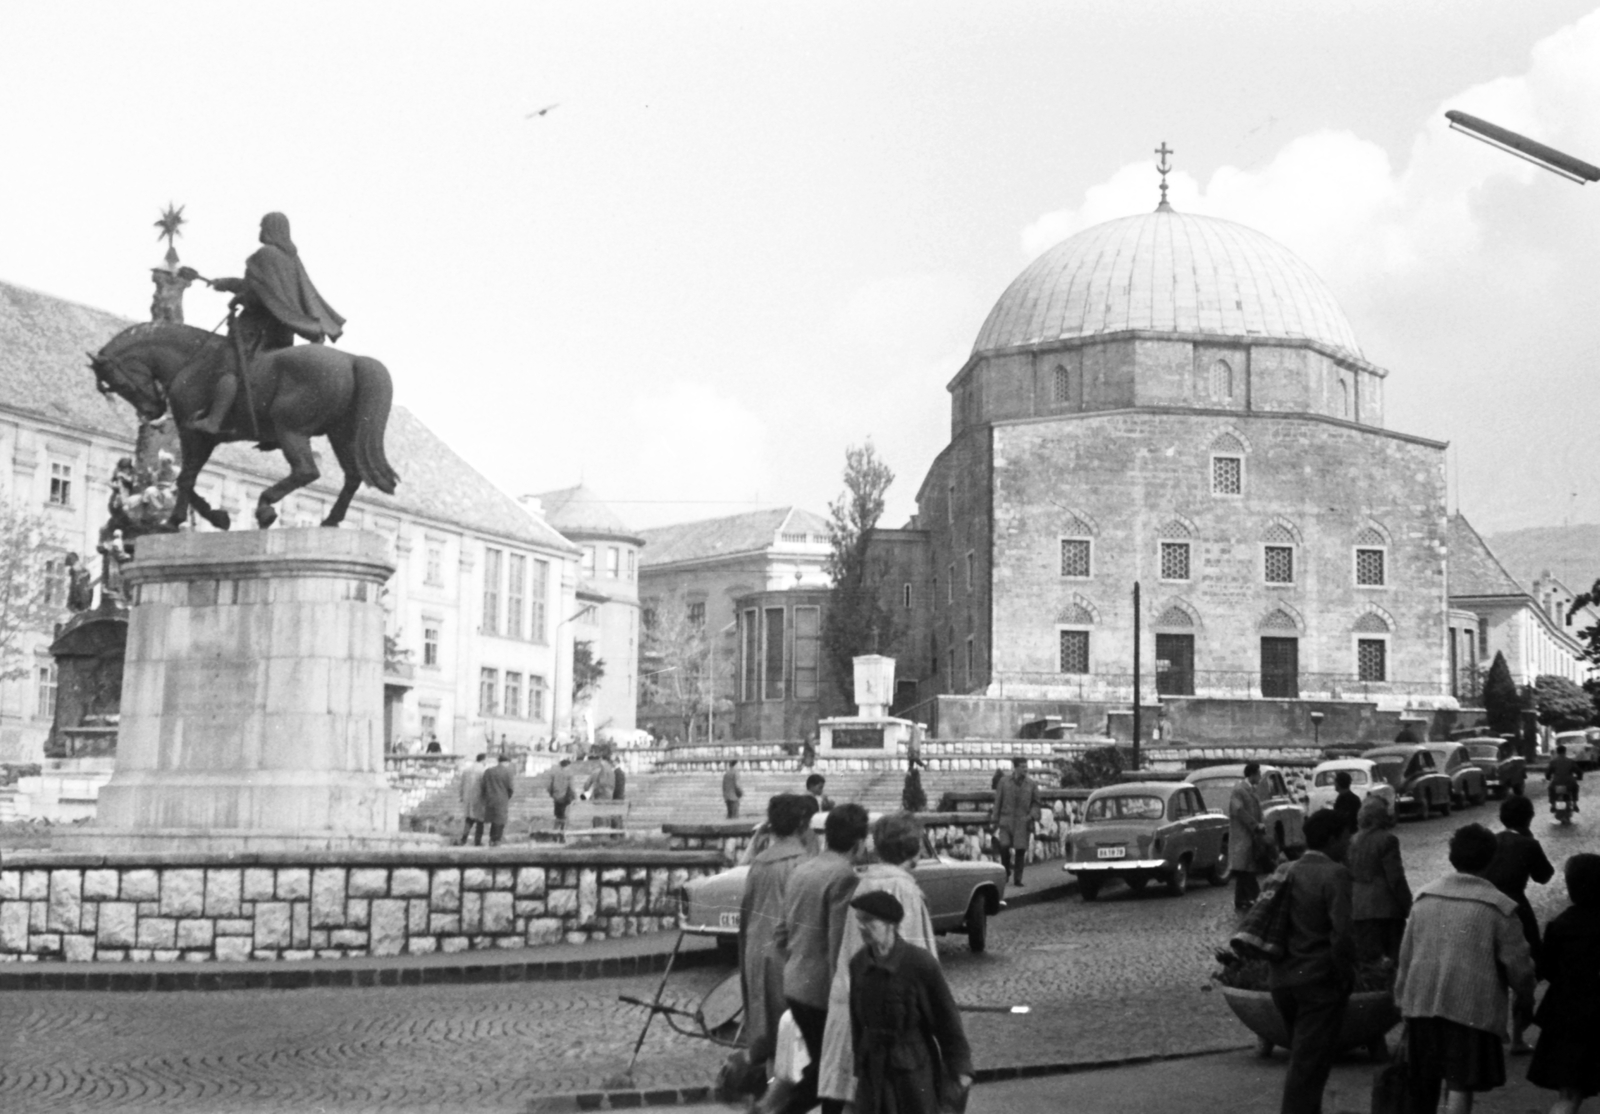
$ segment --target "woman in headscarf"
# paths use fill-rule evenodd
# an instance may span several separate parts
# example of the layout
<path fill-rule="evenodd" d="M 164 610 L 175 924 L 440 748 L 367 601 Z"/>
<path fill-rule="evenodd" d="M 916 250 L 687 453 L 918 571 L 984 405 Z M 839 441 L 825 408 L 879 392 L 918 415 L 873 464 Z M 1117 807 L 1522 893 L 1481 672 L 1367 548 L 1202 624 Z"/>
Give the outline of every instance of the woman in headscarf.
<path fill-rule="evenodd" d="M 903 812 L 882 816 L 872 827 L 872 840 L 878 861 L 864 868 L 854 897 L 881 890 L 894 896 L 903 910 L 898 936 L 907 943 L 925 950 L 937 959 L 936 938 L 925 898 L 910 869 L 922 851 L 923 827 L 911 814 Z M 853 909 L 847 916 L 830 994 L 817 1094 L 823 1099 L 854 1103 L 856 1097 L 855 1055 L 850 1012 L 851 988 L 850 962 L 864 945 L 858 913 Z"/>
<path fill-rule="evenodd" d="M 1346 854 L 1346 864 L 1352 876 L 1351 914 L 1358 954 L 1363 962 L 1385 958 L 1396 961 L 1413 898 L 1402 863 L 1399 841 L 1391 830 L 1396 820 L 1383 797 L 1370 796 L 1360 805 L 1357 815 L 1358 830 Z"/>

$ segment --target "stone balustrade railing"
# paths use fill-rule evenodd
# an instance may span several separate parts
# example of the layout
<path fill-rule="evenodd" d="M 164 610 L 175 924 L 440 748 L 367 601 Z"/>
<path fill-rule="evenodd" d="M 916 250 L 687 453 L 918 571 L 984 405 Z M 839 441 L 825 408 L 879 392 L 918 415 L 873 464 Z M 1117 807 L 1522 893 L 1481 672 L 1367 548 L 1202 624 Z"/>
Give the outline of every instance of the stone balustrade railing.
<path fill-rule="evenodd" d="M 573 849 L 524 846 L 490 850 L 444 849 L 384 852 L 261 853 L 227 856 L 186 853 L 95 855 L 37 852 L 10 853 L 0 869 L 0 961 L 139 961 L 286 960 L 415 954 L 581 942 L 642 934 L 676 927 L 677 891 L 689 879 L 724 869 L 721 852 L 679 852 L 621 847 Z"/>

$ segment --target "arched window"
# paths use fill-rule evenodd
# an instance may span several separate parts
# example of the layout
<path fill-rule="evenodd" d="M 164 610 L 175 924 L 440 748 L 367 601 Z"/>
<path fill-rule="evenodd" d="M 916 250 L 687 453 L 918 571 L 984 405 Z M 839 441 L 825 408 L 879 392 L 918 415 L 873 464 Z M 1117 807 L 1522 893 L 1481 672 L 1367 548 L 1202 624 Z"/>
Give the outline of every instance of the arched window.
<path fill-rule="evenodd" d="M 1210 391 L 1212 398 L 1220 401 L 1232 399 L 1233 395 L 1233 375 L 1231 366 L 1224 360 L 1218 360 L 1211 366 Z"/>
<path fill-rule="evenodd" d="M 1340 391 L 1341 417 L 1348 419 L 1351 417 L 1351 407 L 1350 386 L 1348 380 L 1342 379 L 1339 382 Z"/>

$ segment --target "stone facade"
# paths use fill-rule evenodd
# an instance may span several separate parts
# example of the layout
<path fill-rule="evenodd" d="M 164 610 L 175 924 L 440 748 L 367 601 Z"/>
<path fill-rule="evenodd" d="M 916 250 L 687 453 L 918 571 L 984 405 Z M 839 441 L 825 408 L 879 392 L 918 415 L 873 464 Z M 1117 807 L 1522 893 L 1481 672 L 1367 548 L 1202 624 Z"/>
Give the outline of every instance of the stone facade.
<path fill-rule="evenodd" d="M 211 961 L 286 960 L 417 954 L 583 942 L 642 934 L 676 927 L 678 890 L 688 879 L 722 870 L 721 853 L 519 848 L 515 850 L 213 856 L 187 854 L 94 856 L 43 852 L 10 854 L 0 872 L 0 961 Z"/>

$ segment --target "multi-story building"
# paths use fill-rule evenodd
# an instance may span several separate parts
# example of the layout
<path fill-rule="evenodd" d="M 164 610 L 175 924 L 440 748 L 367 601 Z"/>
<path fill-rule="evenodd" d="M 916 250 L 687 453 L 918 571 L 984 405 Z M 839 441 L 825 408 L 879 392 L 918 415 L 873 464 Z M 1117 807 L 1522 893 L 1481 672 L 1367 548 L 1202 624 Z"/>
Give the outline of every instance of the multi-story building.
<path fill-rule="evenodd" d="M 559 621 L 573 609 L 578 583 L 578 548 L 475 471 L 404 407 L 395 407 L 387 431 L 387 452 L 402 477 L 394 498 L 363 486 L 351 507 L 343 528 L 372 530 L 387 538 L 397 570 L 385 593 L 391 647 L 386 724 L 392 745 L 419 745 L 436 736 L 446 751 L 469 752 L 492 740 L 527 744 L 552 736 L 568 715 L 570 701 L 556 678 L 571 676 L 571 633 Z M 14 506 L 46 516 L 56 550 L 84 555 L 98 568 L 95 550 L 117 459 L 132 455 L 137 431 L 131 407 L 98 394 L 84 356 L 133 323 L 108 313 L 0 282 L 0 461 L 0 491 Z M 0 684 L 0 762 L 38 761 L 53 713 L 55 667 L 47 652 L 52 631 L 38 629 L 22 639 L 27 675 Z M 220 448 L 196 485 L 202 494 L 246 524 L 259 494 L 286 471 L 281 459 L 238 444 Z M 337 495 L 338 471 L 281 504 L 282 528 L 315 527 Z"/>

